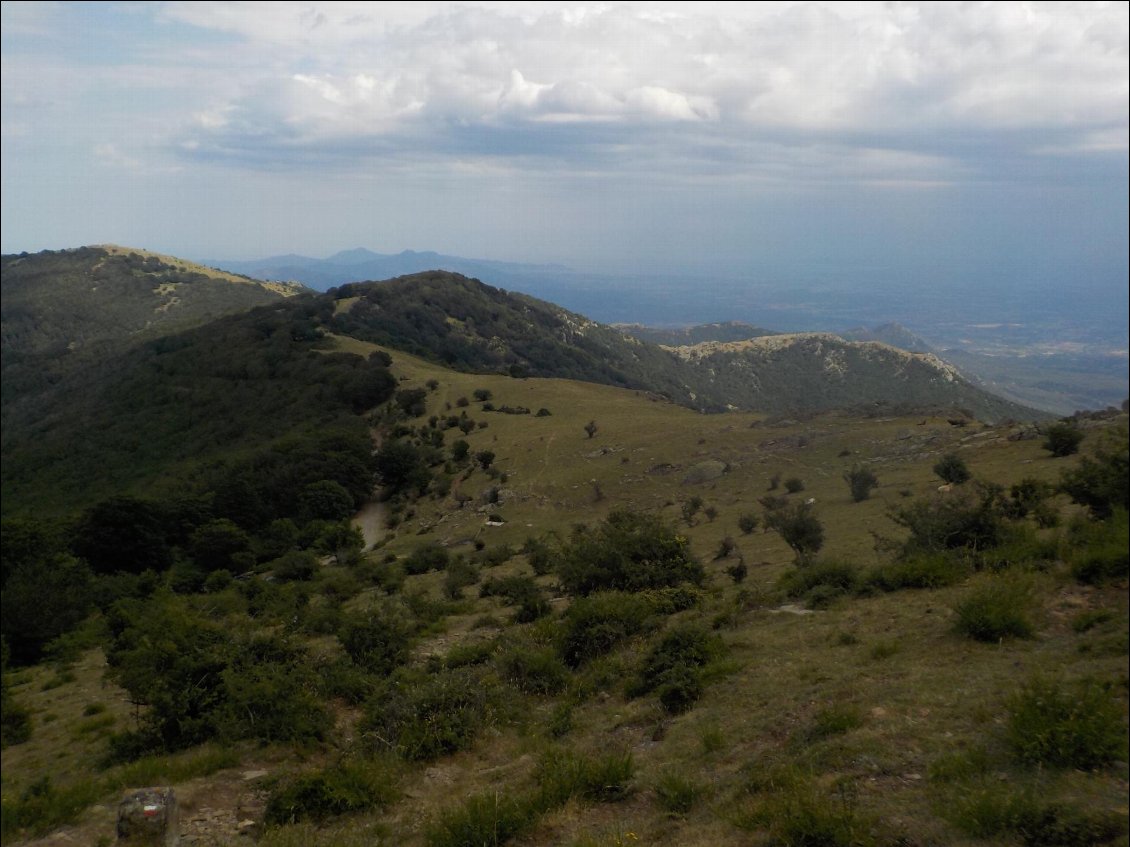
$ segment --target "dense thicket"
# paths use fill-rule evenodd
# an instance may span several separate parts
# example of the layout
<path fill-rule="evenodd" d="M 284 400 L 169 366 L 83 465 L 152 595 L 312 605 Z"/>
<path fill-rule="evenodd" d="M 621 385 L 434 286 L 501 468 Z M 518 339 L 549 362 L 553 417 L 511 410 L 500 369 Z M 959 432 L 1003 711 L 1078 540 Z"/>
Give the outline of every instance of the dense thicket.
<path fill-rule="evenodd" d="M 5 513 L 33 510 L 59 512 L 162 479 L 177 479 L 176 488 L 211 464 L 252 448 L 286 439 L 293 442 L 316 432 L 332 431 L 351 445 L 343 451 L 359 456 L 367 452 L 366 426 L 357 414 L 391 398 L 395 385 L 384 358 L 326 351 L 321 327 L 333 306 L 329 300 L 298 298 L 229 318 L 178 335 L 159 338 L 123 354 L 81 369 L 45 390 L 15 398 L 4 404 L 3 451 L 5 458 L 3 497 Z M 356 494 L 366 488 L 360 481 L 336 480 Z M 337 478 L 337 474 L 323 474 L 303 483 Z"/>

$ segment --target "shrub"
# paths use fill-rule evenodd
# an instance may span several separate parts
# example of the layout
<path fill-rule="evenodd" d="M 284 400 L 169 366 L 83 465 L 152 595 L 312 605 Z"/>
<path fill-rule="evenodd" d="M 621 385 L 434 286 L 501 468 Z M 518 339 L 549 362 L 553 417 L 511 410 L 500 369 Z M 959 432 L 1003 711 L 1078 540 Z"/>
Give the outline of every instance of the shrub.
<path fill-rule="evenodd" d="M 406 574 L 411 575 L 417 575 L 426 573 L 430 571 L 446 569 L 451 559 L 450 551 L 437 542 L 431 542 L 418 546 L 403 562 L 403 567 Z"/>
<path fill-rule="evenodd" d="M 265 813 L 265 821 L 269 824 L 291 824 L 304 820 L 322 821 L 330 817 L 377 807 L 387 806 L 398 797 L 395 770 L 379 760 L 350 759 L 342 761 L 324 769 L 306 773 L 280 783 L 270 792 Z"/>
<path fill-rule="evenodd" d="M 1086 506 L 1094 518 L 1101 519 L 1109 517 L 1117 510 L 1125 511 L 1130 505 L 1130 450 L 1126 427 L 1122 426 L 1110 432 L 1092 456 L 1083 457 L 1075 468 L 1062 473 L 1059 489 L 1070 496 L 1073 502 Z"/>
<path fill-rule="evenodd" d="M 619 510 L 611 513 L 605 521 L 594 530 L 576 532 L 563 552 L 558 572 L 562 585 L 570 594 L 586 595 L 599 591 L 620 589 L 633 591 L 677 585 L 682 582 L 701 583 L 704 577 L 703 568 L 691 555 L 687 539 L 679 535 L 657 516 Z"/>
<path fill-rule="evenodd" d="M 934 589 L 957 584 L 969 574 L 969 567 L 960 559 L 950 554 L 940 553 L 930 554 L 922 553 L 874 567 L 865 574 L 862 580 L 863 587 L 889 592 L 905 589 Z"/>
<path fill-rule="evenodd" d="M 1048 426 L 1044 432 L 1045 438 L 1042 446 L 1050 452 L 1055 457 L 1064 457 L 1078 453 L 1079 446 L 1083 439 L 1083 433 L 1076 425 L 1064 421 Z"/>
<path fill-rule="evenodd" d="M 479 579 L 479 571 L 477 566 L 459 556 L 446 568 L 444 583 L 444 592 L 447 599 L 456 600 L 461 599 L 463 589 L 475 584 Z"/>
<path fill-rule="evenodd" d="M 1072 574 L 1078 581 L 1090 584 L 1100 584 L 1112 579 L 1124 579 L 1130 572 L 1130 522 L 1127 511 L 1121 509 L 1114 512 L 1108 520 L 1100 522 L 1079 522 L 1072 526 L 1069 535 L 1069 558 Z"/>
<path fill-rule="evenodd" d="M 1007 702 L 1009 717 L 1007 735 L 1010 745 L 1020 759 L 1031 764 L 1070 768 L 1091 769 L 1125 758 L 1127 750 L 1126 730 L 1119 701 L 1106 687 L 1094 681 L 1082 682 L 1070 687 L 1037 676 L 1028 682 Z"/>
<path fill-rule="evenodd" d="M 869 469 L 856 466 L 851 471 L 844 474 L 844 478 L 848 485 L 853 502 L 861 502 L 869 499 L 872 489 L 878 486 L 878 477 Z"/>
<path fill-rule="evenodd" d="M 992 577 L 970 590 L 954 609 L 956 613 L 955 629 L 958 633 L 982 642 L 997 642 L 1009 637 L 1026 638 L 1033 634 L 1033 627 L 1028 616 L 1031 599 L 1030 592 L 1026 583 L 1018 579 L 1002 577 Z"/>
<path fill-rule="evenodd" d="M 824 530 L 809 504 L 798 503 L 767 511 L 765 518 L 766 527 L 775 531 L 794 552 L 797 565 L 802 566 L 808 565 L 816 553 L 822 548 L 824 541 Z"/>
<path fill-rule="evenodd" d="M 858 570 L 852 565 L 834 562 L 822 562 L 801 568 L 797 568 L 782 575 L 779 581 L 779 585 L 791 599 L 804 598 L 809 605 L 815 607 L 825 606 L 837 597 L 852 593 L 857 589 L 860 579 Z"/>
<path fill-rule="evenodd" d="M 480 388 L 473 391 L 473 396 L 476 401 L 480 402 L 484 402 L 492 399 L 492 392 L 487 389 Z"/>
<path fill-rule="evenodd" d="M 686 815 L 702 797 L 705 792 L 702 784 L 673 771 L 665 771 L 660 777 L 655 786 L 656 797 L 661 807 L 670 815 L 680 817 Z"/>
<path fill-rule="evenodd" d="M 570 607 L 564 617 L 564 630 L 561 642 L 562 657 L 566 664 L 574 668 L 595 657 L 608 652 L 629 637 L 644 631 L 651 623 L 653 617 L 651 603 L 637 595 L 620 592 L 608 592 L 578 599 Z"/>
<path fill-rule="evenodd" d="M 950 453 L 943 456 L 933 467 L 933 472 L 947 484 L 959 485 L 967 481 L 972 477 L 964 460 L 955 453 Z"/>
<path fill-rule="evenodd" d="M 750 534 L 757 528 L 759 521 L 757 516 L 752 513 L 748 513 L 741 515 L 738 519 L 738 526 L 741 532 L 746 535 Z"/>
<path fill-rule="evenodd" d="M 537 808 L 524 797 L 504 797 L 495 792 L 471 796 L 459 807 L 443 813 L 428 827 L 426 836 L 428 847 L 499 847 L 524 833 L 537 821 L 538 813 Z"/>
<path fill-rule="evenodd" d="M 545 540 L 528 537 L 521 551 L 526 557 L 535 574 L 540 576 L 550 572 L 552 565 L 553 550 Z"/>
<path fill-rule="evenodd" d="M 673 627 L 652 647 L 644 661 L 638 681 L 631 686 L 630 693 L 636 696 L 646 693 L 661 686 L 672 672 L 682 668 L 699 669 L 722 653 L 723 647 L 720 637 L 695 624 L 683 623 Z"/>
<path fill-rule="evenodd" d="M 553 749 L 543 756 L 539 763 L 537 771 L 541 806 L 547 810 L 564 805 L 571 799 L 576 798 L 601 802 L 616 802 L 630 795 L 635 768 L 631 753 L 610 752 L 593 759 L 569 750 Z"/>
<path fill-rule="evenodd" d="M 732 555 L 736 548 L 736 543 L 733 538 L 729 536 L 725 536 L 719 543 L 719 547 L 715 555 L 715 561 L 721 560 L 727 558 Z"/>
<path fill-rule="evenodd" d="M 346 619 L 339 633 L 339 639 L 350 658 L 359 666 L 375 673 L 387 674 L 407 660 L 412 639 L 413 625 L 405 612 L 390 604 L 364 613 L 355 613 Z"/>
<path fill-rule="evenodd" d="M 735 823 L 746 829 L 768 830 L 773 843 L 785 845 L 818 845 L 822 847 L 869 847 L 876 842 L 871 832 L 873 822 L 858 813 L 856 796 L 847 785 L 841 783 L 833 793 L 820 790 L 805 778 L 795 777 L 770 786 L 768 793 L 757 802 L 752 812 L 742 815 Z"/>
<path fill-rule="evenodd" d="M 418 680 L 388 687 L 367 703 L 363 728 L 370 731 L 406 760 L 426 761 L 467 748 L 493 713 L 496 691 L 489 678 L 474 668 L 459 668 L 430 674 Z"/>
<path fill-rule="evenodd" d="M 1015 787 L 1007 783 L 982 782 L 969 789 L 948 797 L 944 807 L 944 815 L 963 833 L 978 838 L 989 838 L 1014 835 L 1027 847 L 1094 847 L 1101 844 L 1115 843 L 1126 834 L 1125 818 L 1112 814 L 1094 813 L 1041 800 L 1032 789 Z"/>
<path fill-rule="evenodd" d="M 554 651 L 548 648 L 538 648 L 526 646 L 515 646 L 502 654 L 499 658 L 499 670 L 502 677 L 506 682 L 523 692 L 542 695 L 559 693 L 567 685 L 569 677 L 568 669 Z"/>
<path fill-rule="evenodd" d="M 889 516 L 897 524 L 909 530 L 909 535 L 902 548 L 903 555 L 956 549 L 983 550 L 997 545 L 1002 537 L 1003 526 L 998 503 L 998 490 L 992 487 L 981 487 L 975 492 L 963 492 L 917 500 L 906 506 L 894 509 Z"/>
<path fill-rule="evenodd" d="M 681 714 L 690 710 L 703 694 L 703 686 L 702 675 L 699 669 L 686 665 L 677 665 L 666 672 L 657 688 L 657 695 L 662 708 L 670 714 Z"/>
<path fill-rule="evenodd" d="M 786 479 L 784 484 L 786 492 L 790 494 L 798 493 L 804 490 L 805 486 L 803 480 L 797 477 L 791 477 Z"/>
<path fill-rule="evenodd" d="M 266 565 L 274 574 L 277 579 L 285 581 L 307 581 L 312 579 L 318 568 L 318 559 L 311 551 L 305 551 L 293 550 Z"/>
<path fill-rule="evenodd" d="M 804 743 L 810 743 L 846 733 L 861 726 L 863 722 L 862 715 L 858 707 L 851 704 L 838 704 L 820 710 L 816 712 L 810 725 L 802 731 L 799 737 Z"/>

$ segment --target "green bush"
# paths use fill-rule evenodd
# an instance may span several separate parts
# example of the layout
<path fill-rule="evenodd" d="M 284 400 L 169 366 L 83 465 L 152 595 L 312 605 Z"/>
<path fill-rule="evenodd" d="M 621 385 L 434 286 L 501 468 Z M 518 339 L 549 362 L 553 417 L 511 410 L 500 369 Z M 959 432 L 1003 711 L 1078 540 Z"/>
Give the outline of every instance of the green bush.
<path fill-rule="evenodd" d="M 871 569 L 863 576 L 862 583 L 864 587 L 889 592 L 905 589 L 934 589 L 956 584 L 968 575 L 970 568 L 964 561 L 950 554 L 942 553 L 922 553 L 883 564 Z"/>
<path fill-rule="evenodd" d="M 686 815 L 704 795 L 705 791 L 704 786 L 699 782 L 684 776 L 674 771 L 665 771 L 658 780 L 655 787 L 656 798 L 661 808 L 670 815 L 678 817 Z"/>
<path fill-rule="evenodd" d="M 1042 446 L 1056 457 L 1063 457 L 1076 454 L 1083 439 L 1083 432 L 1075 425 L 1065 421 L 1061 421 L 1046 428 L 1044 432 L 1045 438 Z"/>
<path fill-rule="evenodd" d="M 787 545 L 793 550 L 798 566 L 805 566 L 811 563 L 813 557 L 824 545 L 824 527 L 814 514 L 812 506 L 804 502 L 769 509 L 765 516 L 765 527 L 776 532 Z"/>
<path fill-rule="evenodd" d="M 441 671 L 388 686 L 366 704 L 363 728 L 407 760 L 426 761 L 467 748 L 493 715 L 498 697 L 497 683 L 476 668 L 468 667 Z"/>
<path fill-rule="evenodd" d="M 536 821 L 539 815 L 536 806 L 527 797 L 504 797 L 495 792 L 471 796 L 459 807 L 443 813 L 427 828 L 426 839 L 429 847 L 500 847 L 526 832 Z"/>
<path fill-rule="evenodd" d="M 1010 745 L 1020 759 L 1031 764 L 1086 769 L 1097 767 L 1125 758 L 1127 750 L 1126 728 L 1118 698 L 1104 686 L 1094 681 L 1081 682 L 1070 687 L 1038 677 L 1025 684 L 1023 688 L 1008 700 L 1009 720 L 1007 734 Z"/>
<path fill-rule="evenodd" d="M 958 633 L 982 642 L 998 642 L 1006 638 L 1029 638 L 1033 633 L 1033 626 L 1029 618 L 1031 596 L 1028 586 L 1024 581 L 999 576 L 986 579 L 970 590 L 954 608 L 956 614 L 955 629 Z"/>
<path fill-rule="evenodd" d="M 463 598 L 463 589 L 477 583 L 480 579 L 478 566 L 461 557 L 458 557 L 446 567 L 443 589 L 446 597 L 451 600 L 458 600 Z"/>
<path fill-rule="evenodd" d="M 1067 554 L 1072 574 L 1078 581 L 1089 584 L 1101 584 L 1110 580 L 1125 579 L 1130 572 L 1130 523 L 1126 509 L 1116 509 L 1108 519 L 1100 522 L 1076 522 L 1069 531 Z"/>
<path fill-rule="evenodd" d="M 848 485 L 853 502 L 861 502 L 869 499 L 873 488 L 878 486 L 878 478 L 870 469 L 857 466 L 850 471 L 844 474 L 844 478 Z"/>
<path fill-rule="evenodd" d="M 933 467 L 933 472 L 947 484 L 959 485 L 967 481 L 972 477 L 964 460 L 955 453 L 950 453 L 943 456 Z"/>
<path fill-rule="evenodd" d="M 655 690 L 665 710 L 673 714 L 679 714 L 689 710 L 702 694 L 702 668 L 723 651 L 723 644 L 718 636 L 695 624 L 680 624 L 668 631 L 650 651 L 644 661 L 638 680 L 629 686 L 629 696 L 638 696 Z"/>
<path fill-rule="evenodd" d="M 872 832 L 874 822 L 859 813 L 857 799 L 850 786 L 841 783 L 830 792 L 820 789 L 808 779 L 798 774 L 787 774 L 780 778 L 770 776 L 763 795 L 757 798 L 752 809 L 738 816 L 734 822 L 741 828 L 768 832 L 772 844 L 820 847 L 869 847 L 877 842 Z"/>
<path fill-rule="evenodd" d="M 503 653 L 499 658 L 499 671 L 505 681 L 523 692 L 542 695 L 558 693 L 564 689 L 569 679 L 568 670 L 556 653 L 551 648 L 540 648 L 525 646 L 515 646 Z"/>
<path fill-rule="evenodd" d="M 618 590 L 633 591 L 677 585 L 682 582 L 701 583 L 704 577 L 703 568 L 691 555 L 687 540 L 657 516 L 620 510 L 614 512 L 597 528 L 577 531 L 566 546 L 558 570 L 561 583 L 565 590 L 574 595 L 588 595 L 599 591 Z"/>
<path fill-rule="evenodd" d="M 1094 847 L 1115 842 L 1127 834 L 1126 819 L 1115 814 L 1103 814 L 1047 802 L 1039 798 L 1033 789 L 996 782 L 980 782 L 971 788 L 948 795 L 942 808 L 944 816 L 964 834 L 977 838 L 995 838 L 1015 836 L 1027 847 Z"/>
<path fill-rule="evenodd" d="M 652 605 L 644 598 L 624 592 L 607 592 L 577 599 L 570 607 L 563 618 L 564 628 L 561 643 L 562 657 L 567 665 L 575 668 L 587 661 L 610 651 L 626 639 L 642 632 L 652 625 L 653 616 Z"/>
<path fill-rule="evenodd" d="M 677 715 L 689 711 L 702 696 L 704 687 L 700 669 L 684 664 L 674 666 L 664 674 L 656 689 L 659 702 L 666 712 Z"/>
<path fill-rule="evenodd" d="M 548 809 L 561 806 L 573 798 L 601 802 L 618 802 L 631 794 L 635 768 L 631 753 L 610 752 L 593 758 L 568 750 L 554 749 L 543 756 L 539 763 L 537 777 L 542 807 Z"/>
<path fill-rule="evenodd" d="M 417 547 L 402 563 L 405 573 L 409 575 L 417 575 L 426 573 L 430 571 L 441 571 L 447 568 L 451 560 L 450 552 L 439 543 L 431 542 Z"/>
<path fill-rule="evenodd" d="M 860 585 L 860 575 L 856 566 L 835 562 L 819 562 L 805 567 L 799 567 L 784 573 L 779 580 L 779 586 L 789 598 L 796 599 L 804 598 L 809 606 L 822 607 L 827 605 L 835 598 L 853 593 Z"/>
<path fill-rule="evenodd" d="M 339 633 L 339 639 L 346 652 L 357 665 L 371 672 L 386 674 L 407 661 L 412 641 L 413 623 L 403 609 L 389 603 L 382 607 L 352 614 L 346 618 Z"/>
<path fill-rule="evenodd" d="M 957 492 L 914 501 L 907 506 L 894 508 L 890 514 L 892 520 L 909 531 L 909 536 L 902 546 L 902 555 L 960 549 L 983 550 L 996 546 L 1001 541 L 1003 524 L 998 502 L 999 492 L 994 486 L 978 487 L 976 492 Z"/>
<path fill-rule="evenodd" d="M 399 797 L 395 769 L 380 760 L 348 759 L 321 770 L 305 773 L 277 784 L 269 794 L 264 820 L 269 824 L 290 824 L 305 820 L 320 821 L 343 814 L 387 806 Z"/>
<path fill-rule="evenodd" d="M 1075 468 L 1065 471 L 1061 476 L 1059 489 L 1070 496 L 1073 502 L 1086 506 L 1095 519 L 1109 518 L 1116 510 L 1126 511 L 1130 503 L 1130 442 L 1125 424 L 1108 431 L 1092 456 L 1083 457 Z"/>
<path fill-rule="evenodd" d="M 844 734 L 862 725 L 863 719 L 860 710 L 852 704 L 836 704 L 820 710 L 816 712 L 809 726 L 803 729 L 798 738 L 805 743 L 813 743 L 831 737 Z"/>

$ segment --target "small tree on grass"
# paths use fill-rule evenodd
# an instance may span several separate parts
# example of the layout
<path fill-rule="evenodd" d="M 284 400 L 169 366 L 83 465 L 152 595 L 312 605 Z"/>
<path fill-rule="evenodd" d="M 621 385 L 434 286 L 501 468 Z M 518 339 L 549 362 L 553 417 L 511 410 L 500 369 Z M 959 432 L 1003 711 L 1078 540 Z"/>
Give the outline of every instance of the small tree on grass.
<path fill-rule="evenodd" d="M 702 498 L 696 495 L 683 502 L 681 509 L 683 517 L 688 525 L 693 525 L 695 516 L 703 508 L 703 502 Z"/>
<path fill-rule="evenodd" d="M 1050 425 L 1045 431 L 1045 439 L 1042 446 L 1049 451 L 1055 457 L 1064 457 L 1077 453 L 1084 434 L 1077 426 L 1065 421 Z"/>
<path fill-rule="evenodd" d="M 943 456 L 933 467 L 933 472 L 947 484 L 961 484 L 971 479 L 971 474 L 964 460 L 955 453 L 950 453 Z"/>
<path fill-rule="evenodd" d="M 776 532 L 794 552 L 797 565 L 802 566 L 811 563 L 813 556 L 822 548 L 824 540 L 823 526 L 813 513 L 811 505 L 800 503 L 770 511 L 765 518 L 766 526 Z"/>
<path fill-rule="evenodd" d="M 589 439 L 593 438 L 598 430 L 598 427 L 595 421 L 589 421 L 584 427 L 584 431 L 586 432 Z"/>
<path fill-rule="evenodd" d="M 844 479 L 848 483 L 853 502 L 861 502 L 869 499 L 872 489 L 878 486 L 878 477 L 869 469 L 857 467 L 844 474 Z"/>
<path fill-rule="evenodd" d="M 475 459 L 484 471 L 488 469 L 494 461 L 495 457 L 495 452 L 488 450 L 480 451 L 475 454 Z"/>
<path fill-rule="evenodd" d="M 738 519 L 738 526 L 742 533 L 747 535 L 752 533 L 757 527 L 759 522 L 758 517 L 752 513 L 742 514 Z"/>

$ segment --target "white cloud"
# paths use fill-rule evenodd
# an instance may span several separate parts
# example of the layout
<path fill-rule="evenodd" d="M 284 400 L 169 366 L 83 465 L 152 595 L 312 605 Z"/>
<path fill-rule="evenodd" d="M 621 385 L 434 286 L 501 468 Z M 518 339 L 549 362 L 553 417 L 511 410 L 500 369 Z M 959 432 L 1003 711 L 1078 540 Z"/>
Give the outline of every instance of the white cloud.
<path fill-rule="evenodd" d="M 1077 136 L 1057 149 L 1104 150 L 1125 141 L 1129 68 L 1127 4 L 772 4 L 543 4 L 272 4 L 190 3 L 165 6 L 165 15 L 197 26 L 240 35 L 250 51 L 261 51 L 286 65 L 316 69 L 249 76 L 239 95 L 220 102 L 211 112 L 241 117 L 213 128 L 226 146 L 279 133 L 298 145 L 363 141 L 458 127 L 509 127 L 516 132 L 533 123 L 614 123 L 624 127 L 655 122 L 710 122 L 723 138 L 762 133 L 887 135 L 910 145 L 946 133 L 1052 130 Z M 211 147 L 207 134 L 195 139 L 202 150 Z"/>

